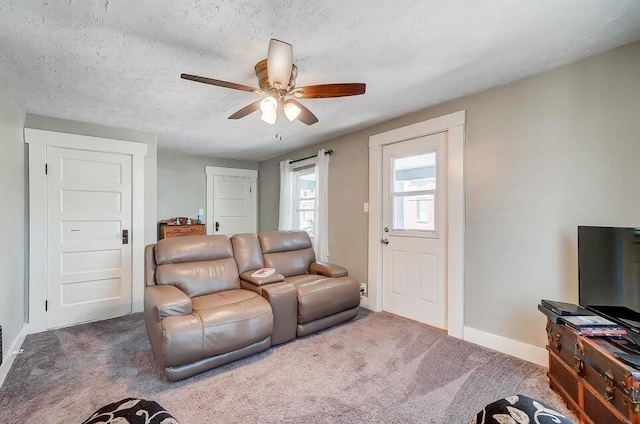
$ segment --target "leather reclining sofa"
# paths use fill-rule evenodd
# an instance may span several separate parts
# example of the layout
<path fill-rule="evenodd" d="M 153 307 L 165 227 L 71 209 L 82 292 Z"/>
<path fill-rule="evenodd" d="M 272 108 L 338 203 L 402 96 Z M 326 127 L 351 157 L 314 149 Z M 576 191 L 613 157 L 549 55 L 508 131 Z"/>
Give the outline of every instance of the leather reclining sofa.
<path fill-rule="evenodd" d="M 305 231 L 274 231 L 257 234 L 239 234 L 229 237 L 220 235 L 167 238 L 145 248 L 145 280 L 144 309 L 147 332 L 157 360 L 164 368 L 169 381 L 180 380 L 267 349 L 271 346 L 286 342 L 352 319 L 357 315 L 360 301 L 359 283 L 342 267 L 333 264 L 316 262 L 310 238 Z M 264 267 L 273 268 L 277 271 L 268 277 L 251 277 L 252 272 Z"/>

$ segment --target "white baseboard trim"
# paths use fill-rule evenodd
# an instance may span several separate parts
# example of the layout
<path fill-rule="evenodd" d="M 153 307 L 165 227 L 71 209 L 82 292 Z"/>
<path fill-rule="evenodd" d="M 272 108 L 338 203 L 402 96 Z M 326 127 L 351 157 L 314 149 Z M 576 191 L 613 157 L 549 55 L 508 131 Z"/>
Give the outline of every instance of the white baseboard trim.
<path fill-rule="evenodd" d="M 1 366 L 0 364 L 0 386 L 1 388 L 7 375 L 14 361 L 16 355 L 12 353 L 20 350 L 24 341 L 26 337 L 29 333 L 28 323 L 24 323 L 18 334 L 9 347 L 4 356 L 3 361 Z"/>
<path fill-rule="evenodd" d="M 546 349 L 535 346 L 490 333 L 485 332 L 469 327 L 463 327 L 463 340 L 491 349 L 537 364 L 546 367 L 548 366 L 548 355 Z"/>
<path fill-rule="evenodd" d="M 364 296 L 362 298 L 361 296 L 360 306 L 365 308 L 367 309 L 371 309 L 369 306 L 369 301 L 368 297 Z"/>

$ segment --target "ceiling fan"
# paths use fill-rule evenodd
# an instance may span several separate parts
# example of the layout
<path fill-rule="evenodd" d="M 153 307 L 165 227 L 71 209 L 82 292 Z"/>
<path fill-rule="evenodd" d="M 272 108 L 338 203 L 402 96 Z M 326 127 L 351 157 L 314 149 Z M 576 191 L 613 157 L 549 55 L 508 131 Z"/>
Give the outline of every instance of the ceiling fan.
<path fill-rule="evenodd" d="M 254 102 L 232 114 L 228 119 L 238 119 L 246 116 L 260 109 L 262 111 L 261 120 L 273 125 L 276 121 L 278 108 L 281 107 L 288 119 L 292 121 L 296 119 L 308 125 L 318 122 L 318 118 L 296 99 L 301 98 L 328 98 L 360 95 L 365 93 L 366 83 L 344 83 L 315 85 L 303 87 L 296 87 L 297 68 L 293 61 L 293 52 L 292 45 L 272 38 L 269 44 L 267 58 L 262 60 L 255 65 L 255 71 L 260 89 L 240 84 L 188 74 L 181 74 L 181 78 L 198 82 L 226 88 L 250 92 L 268 96 L 259 101 Z"/>

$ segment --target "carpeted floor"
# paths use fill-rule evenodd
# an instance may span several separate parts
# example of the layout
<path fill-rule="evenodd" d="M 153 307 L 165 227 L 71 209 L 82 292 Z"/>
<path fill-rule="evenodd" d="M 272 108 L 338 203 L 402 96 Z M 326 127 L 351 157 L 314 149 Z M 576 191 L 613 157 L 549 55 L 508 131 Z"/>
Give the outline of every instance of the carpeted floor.
<path fill-rule="evenodd" d="M 142 313 L 28 336 L 0 392 L 0 423 L 80 423 L 103 405 L 128 397 L 138 397 L 158 401 L 183 424 L 218 423 L 465 423 L 486 404 L 505 396 L 519 393 L 545 401 L 562 412 L 568 412 L 561 399 L 549 389 L 544 368 L 509 356 L 449 337 L 442 331 L 385 313 L 367 313 L 363 310 L 355 321 L 272 348 L 267 351 L 177 383 L 168 383 L 155 362 L 146 334 Z"/>

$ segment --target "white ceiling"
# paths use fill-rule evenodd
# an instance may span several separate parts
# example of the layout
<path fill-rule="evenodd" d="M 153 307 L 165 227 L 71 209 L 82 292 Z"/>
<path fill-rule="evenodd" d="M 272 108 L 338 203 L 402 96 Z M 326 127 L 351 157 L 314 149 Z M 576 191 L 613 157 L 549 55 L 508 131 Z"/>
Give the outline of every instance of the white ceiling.
<path fill-rule="evenodd" d="M 260 160 L 306 145 L 344 134 L 451 99 L 496 86 L 640 39 L 640 0 L 447 0 L 331 0 L 217 1 L 191 0 L 0 0 L 0 79 L 5 81 L 27 112 L 157 133 L 159 147 L 210 156 Z M 266 55 L 270 37 L 286 41 L 294 45 L 294 61 L 298 68 L 297 86 L 345 82 L 366 82 L 368 91 L 362 96 L 333 99 L 301 100 L 321 121 L 311 127 L 280 116 L 275 126 L 263 123 L 257 112 L 237 121 L 226 120 L 233 112 L 260 98 L 255 94 L 210 86 L 180 79 L 180 73 L 189 73 L 257 87 L 253 66 Z M 283 141 L 276 140 L 275 133 L 283 134 Z"/>

